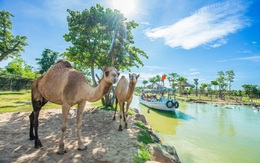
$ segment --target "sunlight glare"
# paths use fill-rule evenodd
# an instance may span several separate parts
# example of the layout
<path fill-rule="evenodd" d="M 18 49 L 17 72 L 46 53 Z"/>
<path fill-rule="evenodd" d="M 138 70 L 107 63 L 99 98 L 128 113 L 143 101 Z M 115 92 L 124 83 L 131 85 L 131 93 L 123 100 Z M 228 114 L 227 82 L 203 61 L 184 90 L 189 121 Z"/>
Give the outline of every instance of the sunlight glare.
<path fill-rule="evenodd" d="M 121 11 L 121 13 L 123 13 L 125 17 L 127 17 L 131 16 L 134 12 L 136 6 L 134 5 L 136 5 L 135 0 L 112 0 L 112 6 L 113 8 Z"/>

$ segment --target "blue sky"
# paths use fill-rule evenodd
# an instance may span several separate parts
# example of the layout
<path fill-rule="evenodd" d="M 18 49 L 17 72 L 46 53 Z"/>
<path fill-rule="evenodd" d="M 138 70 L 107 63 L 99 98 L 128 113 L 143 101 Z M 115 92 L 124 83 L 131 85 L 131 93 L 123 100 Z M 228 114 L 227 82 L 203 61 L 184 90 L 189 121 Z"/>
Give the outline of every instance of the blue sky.
<path fill-rule="evenodd" d="M 135 39 L 135 46 L 145 51 L 148 55 L 149 59 L 141 58 L 145 66 L 138 69 L 133 67 L 131 72 L 140 73 L 140 78 L 138 84 L 141 85 L 143 79 L 147 80 L 156 75 L 168 74 L 174 72 L 188 79 L 189 83 L 194 84 L 193 79 L 198 78 L 200 83 L 209 83 L 217 78 L 217 71 L 235 70 L 235 78 L 232 84 L 232 89 L 242 89 L 242 84 L 251 84 L 260 85 L 260 18 L 260 0 L 243 1 L 243 0 L 222 1 L 214 0 L 151 0 L 86 0 L 43 0 L 39 1 L 29 0 L 0 0 L 0 10 L 6 10 L 13 14 L 15 17 L 11 19 L 13 23 L 13 34 L 27 36 L 27 42 L 29 45 L 25 47 L 25 52 L 22 53 L 22 57 L 26 62 L 34 67 L 37 67 L 35 58 L 39 58 L 45 48 L 62 53 L 70 45 L 64 40 L 63 35 L 68 32 L 67 22 L 66 20 L 67 14 L 66 9 L 82 11 L 96 5 L 98 3 L 107 8 L 116 8 L 122 11 L 129 20 L 135 20 L 139 25 L 136 29 L 132 31 Z M 4 67 L 9 61 L 3 61 L 0 66 Z"/>

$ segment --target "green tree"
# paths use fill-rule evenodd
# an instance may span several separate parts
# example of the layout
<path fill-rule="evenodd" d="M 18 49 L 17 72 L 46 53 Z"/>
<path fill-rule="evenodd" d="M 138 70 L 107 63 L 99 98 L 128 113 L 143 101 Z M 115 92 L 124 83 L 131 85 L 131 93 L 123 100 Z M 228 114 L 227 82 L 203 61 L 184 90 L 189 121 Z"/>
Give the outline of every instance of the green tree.
<path fill-rule="evenodd" d="M 175 89 L 177 80 L 179 77 L 180 76 L 176 73 L 170 73 L 168 77 L 167 78 L 170 83 L 171 87 Z"/>
<path fill-rule="evenodd" d="M 187 82 L 187 79 L 184 77 L 180 76 L 177 80 L 178 81 L 179 91 L 179 92 L 181 96 L 184 92 L 185 87 Z"/>
<path fill-rule="evenodd" d="M 205 83 L 201 83 L 200 92 L 201 95 L 205 93 L 205 88 L 207 88 L 207 84 Z"/>
<path fill-rule="evenodd" d="M 214 90 L 217 90 L 218 82 L 214 80 L 212 82 L 211 80 L 211 85 L 215 86 L 214 87 Z"/>
<path fill-rule="evenodd" d="M 8 58 L 11 57 L 11 58 L 19 56 L 21 51 L 24 51 L 23 47 L 27 45 L 26 40 L 27 39 L 26 36 L 21 36 L 19 35 L 15 36 L 11 33 L 12 27 L 12 23 L 10 19 L 10 17 L 14 17 L 12 14 L 7 11 L 2 10 L 1 12 L 0 10 L 0 62 L 3 60 Z"/>
<path fill-rule="evenodd" d="M 149 78 L 149 82 L 152 83 L 153 86 L 156 82 L 157 84 L 157 78 L 155 77 L 151 77 L 153 78 Z"/>
<path fill-rule="evenodd" d="M 104 66 L 113 66 L 120 70 L 130 70 L 131 67 L 138 67 L 143 64 L 139 56 L 148 57 L 145 52 L 134 46 L 130 46 L 134 43 L 134 38 L 131 31 L 139 25 L 133 21 L 126 22 L 126 17 L 117 10 L 105 9 L 98 4 L 92 7 L 88 10 L 86 9 L 81 12 L 68 10 L 69 15 L 67 18 L 69 30 L 69 33 L 65 34 L 64 37 L 67 42 L 71 42 L 73 45 L 67 48 L 68 52 L 63 54 L 69 60 L 77 64 L 79 68 L 82 67 L 87 67 L 91 69 L 91 76 L 94 84 L 96 85 L 95 74 L 94 69 L 96 68 L 100 69 Z"/>
<path fill-rule="evenodd" d="M 233 70 L 229 70 L 225 72 L 226 74 L 226 79 L 228 83 L 228 90 L 231 91 L 231 84 L 234 80 L 233 81 L 235 74 Z"/>
<path fill-rule="evenodd" d="M 219 90 L 219 97 L 220 99 L 224 99 L 224 96 L 223 95 L 226 90 L 226 89 L 228 85 L 226 81 L 225 74 L 223 71 L 219 71 L 218 74 L 219 77 L 215 80 L 218 82 Z"/>
<path fill-rule="evenodd" d="M 8 63 L 8 64 L 5 68 L 8 74 L 11 74 L 24 77 L 31 78 L 35 78 L 39 76 L 36 72 L 33 71 L 33 67 L 32 67 L 25 62 L 24 60 L 19 57 L 16 58 L 12 61 Z"/>
<path fill-rule="evenodd" d="M 194 83 L 196 92 L 196 96 L 198 96 L 198 79 L 194 79 Z"/>
<path fill-rule="evenodd" d="M 36 61 L 38 61 L 37 63 L 40 67 L 40 71 L 39 69 L 40 74 L 42 74 L 48 71 L 49 68 L 53 65 L 54 65 L 57 60 L 59 53 L 57 52 L 55 52 L 49 49 L 45 49 L 42 53 L 41 57 L 43 58 L 36 58 Z"/>
<path fill-rule="evenodd" d="M 90 68 L 91 77 L 94 85 L 98 85 L 95 79 L 95 69 L 102 69 L 103 66 L 113 66 L 119 70 L 127 70 L 131 71 L 130 68 L 134 66 L 138 68 L 141 64 L 143 67 L 143 63 L 139 57 L 141 56 L 147 58 L 148 58 L 145 52 L 138 48 L 132 45 L 134 44 L 134 38 L 131 31 L 139 25 L 133 21 L 127 22 L 123 14 L 117 10 L 105 9 L 98 4 L 88 9 L 90 10 L 86 9 L 81 12 L 68 10 L 69 15 L 67 18 L 69 30 L 69 33 L 65 34 L 64 38 L 67 42 L 71 42 L 72 44 L 63 55 L 64 56 L 78 66 L 78 68 Z M 105 100 L 101 99 L 104 105 L 113 105 L 114 95 L 110 100 L 109 93 L 105 96 Z"/>
<path fill-rule="evenodd" d="M 142 83 L 144 85 L 144 89 L 145 87 L 148 82 L 147 80 L 143 80 Z"/>
<path fill-rule="evenodd" d="M 245 93 L 250 99 L 258 95 L 259 95 L 260 90 L 258 85 L 257 85 L 246 84 L 242 85 L 243 90 L 244 88 Z"/>

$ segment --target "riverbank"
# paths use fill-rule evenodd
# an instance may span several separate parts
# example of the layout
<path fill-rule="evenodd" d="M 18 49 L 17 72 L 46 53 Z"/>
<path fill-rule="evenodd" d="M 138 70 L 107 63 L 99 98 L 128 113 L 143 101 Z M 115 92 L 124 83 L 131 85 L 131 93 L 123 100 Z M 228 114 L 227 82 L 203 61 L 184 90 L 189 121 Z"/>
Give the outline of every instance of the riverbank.
<path fill-rule="evenodd" d="M 212 99 L 206 99 L 194 98 L 178 97 L 177 100 L 188 102 L 200 103 L 211 104 L 215 104 L 228 105 L 226 104 L 231 105 L 253 105 L 251 104 L 253 103 L 244 101 L 238 100 L 228 100 L 214 99 L 210 100 Z"/>
<path fill-rule="evenodd" d="M 113 112 L 99 109 L 91 110 L 92 109 L 89 105 L 83 113 L 82 124 L 82 135 L 83 141 L 87 146 L 87 150 L 83 151 L 77 150 L 76 119 L 76 109 L 72 108 L 69 113 L 68 122 L 68 126 L 65 135 L 65 148 L 67 149 L 67 153 L 63 155 L 57 155 L 58 143 L 61 132 L 61 109 L 55 109 L 41 110 L 39 118 L 39 137 L 43 143 L 43 147 L 39 149 L 34 149 L 34 141 L 29 141 L 29 112 L 16 112 L 0 114 L 0 162 L 76 162 L 78 163 L 87 161 L 91 163 L 98 162 L 115 163 L 119 162 L 130 163 L 136 162 L 135 160 L 138 153 L 138 145 L 139 147 L 138 135 L 142 129 L 135 125 L 135 122 L 140 120 L 134 115 L 130 116 L 128 121 L 129 129 L 124 129 L 123 133 L 117 130 L 119 125 L 119 116 L 117 115 L 117 121 L 112 121 Z M 162 145 L 159 142 L 159 146 L 154 147 L 150 146 L 151 151 L 155 160 L 159 161 L 164 156 L 158 156 L 158 149 L 156 149 Z M 163 147 L 160 151 L 168 151 L 168 153 L 163 155 L 170 155 L 171 152 L 177 156 L 177 160 L 179 160 L 176 152 L 170 148 Z M 141 116 L 141 120 L 145 117 Z"/>

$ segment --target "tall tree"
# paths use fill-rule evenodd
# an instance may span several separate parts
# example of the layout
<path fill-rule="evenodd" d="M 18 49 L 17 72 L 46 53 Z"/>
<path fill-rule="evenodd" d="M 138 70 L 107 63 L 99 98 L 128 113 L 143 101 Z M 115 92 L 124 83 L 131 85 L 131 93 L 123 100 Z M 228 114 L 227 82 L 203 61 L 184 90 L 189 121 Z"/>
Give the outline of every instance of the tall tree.
<path fill-rule="evenodd" d="M 229 70 L 227 71 L 226 72 L 226 79 L 228 83 L 228 90 L 231 91 L 231 84 L 234 80 L 233 81 L 235 74 L 233 70 Z"/>
<path fill-rule="evenodd" d="M 167 78 L 171 85 L 171 87 L 175 89 L 177 80 L 179 77 L 180 76 L 176 73 L 170 73 L 168 77 Z"/>
<path fill-rule="evenodd" d="M 55 52 L 49 49 L 45 49 L 42 53 L 41 58 L 36 58 L 36 61 L 38 61 L 37 63 L 40 67 L 40 71 L 39 69 L 40 74 L 42 74 L 48 71 L 49 68 L 53 65 L 54 65 L 57 60 L 59 53 L 57 52 Z"/>
<path fill-rule="evenodd" d="M 201 83 L 200 92 L 201 95 L 205 93 L 205 89 L 207 86 L 207 84 L 205 83 Z"/>
<path fill-rule="evenodd" d="M 177 79 L 179 88 L 180 95 L 184 92 L 184 88 L 185 88 L 187 82 L 187 78 L 181 76 Z"/>
<path fill-rule="evenodd" d="M 226 81 L 225 74 L 223 71 L 219 71 L 218 74 L 219 77 L 215 80 L 218 82 L 219 90 L 219 97 L 220 99 L 224 99 L 223 95 L 226 90 L 227 86 L 228 86 Z"/>
<path fill-rule="evenodd" d="M 27 45 L 26 40 L 27 39 L 26 36 L 21 36 L 19 35 L 15 36 L 11 33 L 12 27 L 12 23 L 10 19 L 10 17 L 14 17 L 12 14 L 7 11 L 2 10 L 1 12 L 0 10 L 0 62 L 5 59 L 9 58 L 10 57 L 15 57 L 19 56 L 21 51 L 24 51 L 23 47 Z"/>
<path fill-rule="evenodd" d="M 196 92 L 196 96 L 198 96 L 198 79 L 194 79 L 194 83 Z"/>
<path fill-rule="evenodd" d="M 133 21 L 126 22 L 124 15 L 117 10 L 105 9 L 98 4 L 92 7 L 88 10 L 86 9 L 81 12 L 68 10 L 69 15 L 67 18 L 69 30 L 69 33 L 64 35 L 65 40 L 72 43 L 72 46 L 66 49 L 69 51 L 63 55 L 67 57 L 67 59 L 75 63 L 80 67 L 87 67 L 91 69 L 91 76 L 94 84 L 96 85 L 95 74 L 94 69 L 96 68 L 100 69 L 104 66 L 113 66 L 120 70 L 130 70 L 131 67 L 138 67 L 143 64 L 139 57 L 142 56 L 148 58 L 145 52 L 134 46 L 130 45 L 134 44 L 134 38 L 130 31 L 135 28 L 139 25 Z"/>
<path fill-rule="evenodd" d="M 214 87 L 214 90 L 218 90 L 217 89 L 218 82 L 216 80 L 212 80 L 214 81 L 211 81 L 211 85 L 215 86 Z"/>

